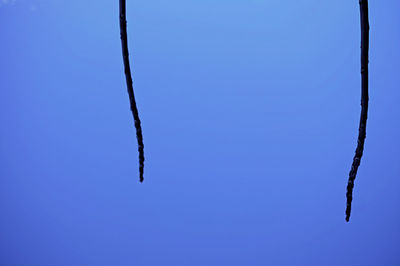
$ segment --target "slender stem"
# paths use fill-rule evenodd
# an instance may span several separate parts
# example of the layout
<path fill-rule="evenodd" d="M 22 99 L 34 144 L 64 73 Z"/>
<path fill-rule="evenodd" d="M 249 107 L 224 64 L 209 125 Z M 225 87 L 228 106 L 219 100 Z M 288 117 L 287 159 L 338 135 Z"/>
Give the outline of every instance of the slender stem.
<path fill-rule="evenodd" d="M 361 36 L 361 78 L 362 82 L 361 105 L 361 114 L 360 119 L 358 141 L 356 150 L 349 176 L 346 197 L 347 195 L 346 217 L 346 221 L 349 221 L 351 212 L 351 203 L 352 203 L 354 183 L 359 165 L 363 154 L 364 144 L 366 136 L 366 129 L 368 109 L 368 102 L 369 98 L 368 93 L 368 66 L 369 36 L 368 2 L 368 0 L 359 0 L 360 8 Z"/>
<path fill-rule="evenodd" d="M 144 148 L 142 132 L 141 126 L 141 122 L 139 118 L 138 110 L 136 104 L 133 88 L 133 84 L 130 67 L 129 58 L 128 46 L 127 33 L 126 8 L 126 0 L 119 0 L 119 8 L 120 32 L 122 48 L 125 76 L 126 76 L 127 90 L 129 95 L 130 105 L 134 120 L 136 131 L 136 135 L 138 144 L 139 160 L 139 164 L 140 182 L 143 182 L 144 162 Z"/>

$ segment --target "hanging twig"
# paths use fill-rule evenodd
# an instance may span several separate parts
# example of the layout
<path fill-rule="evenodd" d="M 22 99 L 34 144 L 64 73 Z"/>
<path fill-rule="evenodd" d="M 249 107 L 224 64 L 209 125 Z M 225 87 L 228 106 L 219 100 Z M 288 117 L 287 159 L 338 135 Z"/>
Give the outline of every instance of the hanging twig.
<path fill-rule="evenodd" d="M 352 194 L 353 194 L 354 182 L 361 159 L 363 154 L 364 144 L 366 136 L 366 128 L 368 109 L 368 102 L 369 98 L 368 93 L 368 62 L 369 40 L 369 30 L 368 7 L 368 0 L 359 0 L 360 8 L 361 36 L 361 72 L 362 80 L 361 111 L 358 140 L 357 146 L 350 173 L 347 188 L 347 194 L 346 221 L 349 221 L 351 212 Z"/>
<path fill-rule="evenodd" d="M 135 99 L 133 88 L 133 84 L 130 67 L 129 58 L 128 46 L 127 35 L 126 7 L 126 0 L 119 0 L 119 8 L 120 16 L 119 14 L 120 24 L 120 33 L 121 39 L 124 68 L 126 78 L 127 88 L 129 96 L 131 110 L 133 115 L 136 131 L 136 135 L 138 144 L 139 160 L 139 164 L 140 182 L 143 182 L 144 162 L 144 148 L 142 132 L 141 125 Z"/>

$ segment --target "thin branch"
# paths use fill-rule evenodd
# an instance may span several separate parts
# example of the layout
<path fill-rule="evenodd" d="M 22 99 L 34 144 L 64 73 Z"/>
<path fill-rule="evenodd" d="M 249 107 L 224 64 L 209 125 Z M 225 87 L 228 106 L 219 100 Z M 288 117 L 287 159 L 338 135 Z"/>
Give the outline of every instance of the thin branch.
<path fill-rule="evenodd" d="M 349 177 L 346 196 L 347 196 L 346 219 L 347 223 L 349 221 L 351 212 L 351 203 L 352 203 L 354 183 L 359 165 L 363 154 L 365 138 L 366 138 L 366 129 L 368 109 L 368 102 L 369 98 L 368 93 L 368 66 L 369 36 L 368 2 L 368 0 L 359 0 L 360 8 L 361 36 L 361 77 L 362 82 L 361 105 L 361 114 L 360 119 L 358 141 Z"/>
<path fill-rule="evenodd" d="M 138 144 L 139 160 L 139 164 L 140 182 L 143 182 L 144 162 L 144 148 L 142 132 L 141 126 L 141 122 L 139 118 L 138 110 L 136 104 L 133 88 L 133 84 L 130 67 L 129 58 L 128 46 L 127 33 L 126 8 L 126 0 L 119 0 L 119 8 L 120 32 L 122 48 L 125 76 L 126 76 L 127 90 L 129 95 L 130 105 L 134 120 L 136 131 L 136 135 Z"/>

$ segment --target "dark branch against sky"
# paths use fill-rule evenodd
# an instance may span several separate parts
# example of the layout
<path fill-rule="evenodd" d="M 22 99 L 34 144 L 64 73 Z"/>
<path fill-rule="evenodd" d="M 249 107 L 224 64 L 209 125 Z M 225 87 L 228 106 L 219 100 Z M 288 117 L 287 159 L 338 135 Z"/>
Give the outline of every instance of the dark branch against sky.
<path fill-rule="evenodd" d="M 346 221 L 349 221 L 351 212 L 351 206 L 353 195 L 354 182 L 356 177 L 357 171 L 360 164 L 363 153 L 365 140 L 366 136 L 366 131 L 368 108 L 368 102 L 369 98 L 368 93 L 368 69 L 369 33 L 368 3 L 368 0 L 359 0 L 360 8 L 361 37 L 361 88 L 362 86 L 361 95 L 361 114 L 360 119 L 358 139 L 357 146 L 353 160 L 352 166 L 350 170 L 346 196 L 347 196 L 346 217 Z"/>
<path fill-rule="evenodd" d="M 134 120 L 136 131 L 136 135 L 138 144 L 139 160 L 139 166 L 140 182 L 143 182 L 144 179 L 143 175 L 144 169 L 144 148 L 142 131 L 141 126 L 141 122 L 139 116 L 134 94 L 132 77 L 130 68 L 128 47 L 127 32 L 126 9 L 126 0 L 119 0 L 119 12 L 120 30 L 122 49 L 125 77 L 126 75 L 127 90 L 129 95 L 130 105 Z"/>

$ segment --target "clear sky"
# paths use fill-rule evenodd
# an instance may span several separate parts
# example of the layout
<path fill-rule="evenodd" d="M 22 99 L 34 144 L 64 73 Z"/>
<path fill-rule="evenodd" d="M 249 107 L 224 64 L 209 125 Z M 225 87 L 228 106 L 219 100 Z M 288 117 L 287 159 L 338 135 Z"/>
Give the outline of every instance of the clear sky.
<path fill-rule="evenodd" d="M 119 35 L 118 1 L 0 0 L 0 266 L 78 266 L 82 265 L 187 266 L 341 265 L 384 266 L 400 265 L 400 164 L 399 160 L 400 136 L 400 73 L 400 0 L 370 1 L 371 42 L 370 47 L 370 106 L 365 151 L 355 185 L 352 217 L 349 224 L 345 222 L 346 184 L 356 144 L 360 111 L 360 33 L 358 1 L 286 0 L 201 0 L 163 0 L 127 1 L 128 36 L 137 101 L 143 128 L 145 151 L 145 182 L 139 184 L 137 144 L 126 88 Z"/>

